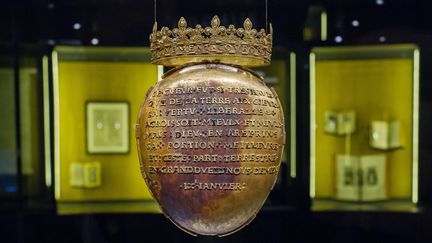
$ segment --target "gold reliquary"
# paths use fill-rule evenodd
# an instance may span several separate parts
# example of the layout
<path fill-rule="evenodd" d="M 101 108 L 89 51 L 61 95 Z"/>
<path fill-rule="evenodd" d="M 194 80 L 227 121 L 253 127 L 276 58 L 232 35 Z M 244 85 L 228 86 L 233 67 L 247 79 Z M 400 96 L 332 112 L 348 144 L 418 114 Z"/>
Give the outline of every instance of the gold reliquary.
<path fill-rule="evenodd" d="M 211 26 L 205 27 L 198 25 L 194 28 L 188 27 L 186 20 L 181 17 L 177 28 L 171 29 L 164 27 L 158 30 L 156 22 L 150 37 L 153 64 L 175 67 L 164 74 L 161 80 L 148 91 L 140 109 L 136 130 L 137 143 L 142 174 L 150 190 L 166 216 L 174 223 L 188 233 L 221 236 L 233 233 L 249 223 L 256 215 L 263 205 L 275 183 L 279 169 L 285 142 L 285 129 L 283 112 L 277 93 L 265 85 L 261 76 L 247 68 L 263 66 L 270 64 L 272 49 L 272 26 L 268 34 L 263 30 L 258 31 L 252 28 L 252 21 L 246 19 L 242 28 L 221 26 L 220 20 L 216 15 L 211 21 Z"/>

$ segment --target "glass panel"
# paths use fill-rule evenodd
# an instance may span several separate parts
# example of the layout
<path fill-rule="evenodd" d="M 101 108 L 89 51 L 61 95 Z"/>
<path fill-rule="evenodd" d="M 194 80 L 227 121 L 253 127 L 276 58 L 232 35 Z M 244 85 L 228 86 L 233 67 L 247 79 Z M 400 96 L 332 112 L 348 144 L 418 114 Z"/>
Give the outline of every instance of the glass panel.
<path fill-rule="evenodd" d="M 41 101 L 42 97 L 41 87 L 42 83 L 39 77 L 39 72 L 37 64 L 37 56 L 32 54 L 30 50 L 23 50 L 27 51 L 26 55 L 21 56 L 19 68 L 19 119 L 20 129 L 19 131 L 20 141 L 22 182 L 21 182 L 23 193 L 28 199 L 37 197 L 41 194 L 44 187 L 43 181 L 44 177 L 43 165 L 43 134 L 42 125 L 43 117 Z"/>

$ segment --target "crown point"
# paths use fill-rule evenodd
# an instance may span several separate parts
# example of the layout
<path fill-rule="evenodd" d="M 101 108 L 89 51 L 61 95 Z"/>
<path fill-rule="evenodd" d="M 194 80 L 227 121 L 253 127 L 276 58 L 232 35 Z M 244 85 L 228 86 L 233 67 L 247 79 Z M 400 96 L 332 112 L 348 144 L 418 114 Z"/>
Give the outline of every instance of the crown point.
<path fill-rule="evenodd" d="M 185 29 L 187 27 L 187 23 L 184 17 L 181 17 L 178 23 L 178 27 L 181 29 Z"/>
<path fill-rule="evenodd" d="M 155 33 L 157 32 L 157 22 L 155 22 L 153 26 L 152 32 Z"/>
<path fill-rule="evenodd" d="M 211 24 L 212 28 L 216 28 L 220 26 L 220 20 L 218 16 L 216 14 L 212 19 Z"/>
<path fill-rule="evenodd" d="M 244 29 L 247 30 L 251 30 L 252 28 L 252 23 L 250 19 L 249 18 L 245 18 L 247 19 L 244 21 Z"/>

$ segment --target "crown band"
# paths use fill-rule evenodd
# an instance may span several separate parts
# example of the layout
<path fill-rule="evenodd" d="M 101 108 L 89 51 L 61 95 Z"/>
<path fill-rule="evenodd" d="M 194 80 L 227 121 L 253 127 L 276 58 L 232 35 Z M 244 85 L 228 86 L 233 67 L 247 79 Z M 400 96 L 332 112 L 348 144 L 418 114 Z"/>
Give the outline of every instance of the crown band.
<path fill-rule="evenodd" d="M 150 44 L 152 55 L 152 63 L 167 66 L 177 66 L 192 62 L 217 62 L 252 67 L 262 66 L 270 64 L 272 49 L 272 27 L 270 23 L 270 33 L 266 34 L 263 28 L 259 32 L 255 29 L 252 29 L 252 22 L 247 18 L 244 22 L 244 28 L 235 28 L 232 24 L 227 28 L 220 25 L 220 21 L 218 17 L 214 16 L 211 22 L 211 27 L 202 28 L 200 24 L 193 28 L 187 27 L 187 22 L 182 16 L 178 23 L 178 27 L 171 30 L 165 26 L 159 31 L 157 31 L 157 23 L 154 24 L 153 31 L 150 37 Z"/>

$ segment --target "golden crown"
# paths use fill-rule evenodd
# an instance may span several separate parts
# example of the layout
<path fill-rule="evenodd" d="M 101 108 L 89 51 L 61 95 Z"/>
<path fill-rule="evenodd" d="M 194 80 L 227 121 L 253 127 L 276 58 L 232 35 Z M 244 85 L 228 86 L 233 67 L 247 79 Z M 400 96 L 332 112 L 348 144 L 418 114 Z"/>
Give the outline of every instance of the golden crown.
<path fill-rule="evenodd" d="M 157 23 L 154 24 L 152 33 L 150 36 L 150 46 L 152 54 L 152 63 L 167 66 L 178 66 L 186 63 L 199 62 L 217 62 L 252 67 L 262 66 L 270 64 L 272 49 L 272 27 L 270 23 L 270 32 L 267 34 L 263 28 L 259 31 L 252 28 L 252 23 L 249 18 L 245 19 L 243 28 L 237 28 L 233 25 L 229 25 L 228 28 L 220 25 L 220 20 L 218 16 L 214 16 L 211 22 L 211 27 L 203 27 L 197 24 L 195 28 L 188 27 L 185 19 L 181 17 L 178 23 L 178 27 L 171 30 L 166 27 L 162 27 L 160 31 L 157 31 Z"/>

